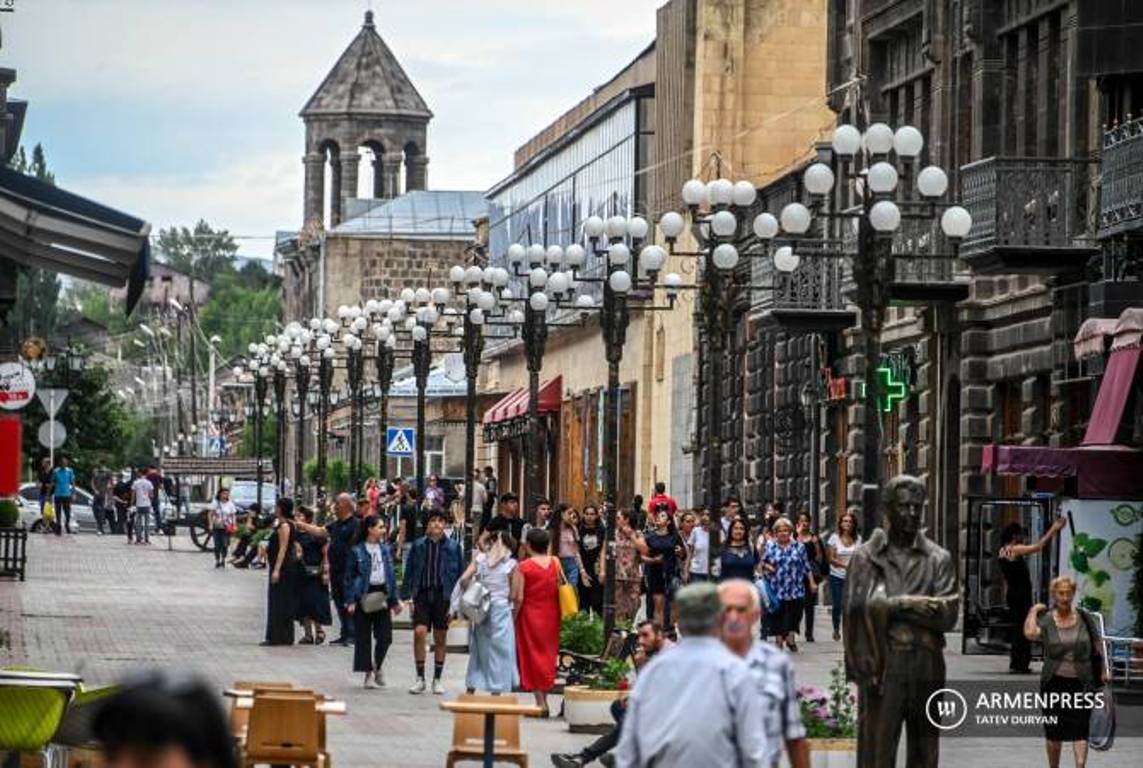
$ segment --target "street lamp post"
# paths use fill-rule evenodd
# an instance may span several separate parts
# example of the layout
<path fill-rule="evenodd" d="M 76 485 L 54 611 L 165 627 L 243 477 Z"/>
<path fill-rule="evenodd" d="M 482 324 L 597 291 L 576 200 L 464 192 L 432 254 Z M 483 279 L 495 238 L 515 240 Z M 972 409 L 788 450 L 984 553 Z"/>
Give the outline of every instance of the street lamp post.
<path fill-rule="evenodd" d="M 880 471 L 880 399 L 882 386 L 878 379 L 882 323 L 900 256 L 924 259 L 952 259 L 971 226 L 971 217 L 963 207 L 939 202 L 949 187 L 946 173 L 937 166 L 927 166 L 915 175 L 915 193 L 898 185 L 899 176 L 911 177 L 924 140 L 918 129 L 906 125 L 896 131 L 878 122 L 863 132 L 848 124 L 836 128 L 831 153 L 837 159 L 844 190 L 851 188 L 858 203 L 849 210 L 832 211 L 822 203 L 839 189 L 833 166 L 821 161 L 811 164 L 803 174 L 802 185 L 812 201 L 810 208 L 798 201 L 787 204 L 777 217 L 767 212 L 758 213 L 748 233 L 741 219 L 757 194 L 751 182 L 716 179 L 707 184 L 692 178 L 681 190 L 701 240 L 705 240 L 703 277 L 703 324 L 707 331 L 711 388 L 719 386 L 731 302 L 723 298 L 719 283 L 725 278 L 732 287 L 740 255 L 772 258 L 777 275 L 796 272 L 802 257 L 850 259 L 861 319 L 861 352 L 865 363 L 864 424 L 862 444 L 863 509 L 867 535 L 877 524 Z M 717 392 L 709 393 L 706 455 L 708 504 L 717 505 L 721 481 L 721 447 L 716 433 L 721 423 L 721 403 Z M 894 254 L 893 238 L 905 218 L 933 225 L 941 208 L 940 228 L 952 248 L 952 254 L 937 254 L 935 232 L 918 239 L 922 253 Z M 678 214 L 667 214 L 660 224 L 671 245 L 685 224 Z M 846 250 L 848 231 L 856 232 L 854 251 Z M 842 237 L 831 237 L 829 222 L 840 224 Z M 817 218 L 819 234 L 809 234 Z M 698 214 L 700 206 L 709 206 L 709 213 Z"/>
<path fill-rule="evenodd" d="M 549 302 L 547 294 L 533 283 L 530 287 L 528 303 L 525 309 L 522 330 L 529 379 L 528 426 L 527 447 L 525 459 L 526 488 L 525 486 L 527 518 L 530 523 L 536 524 L 541 482 L 541 456 L 547 456 L 544 452 L 544 435 L 541 431 L 541 422 L 539 412 L 539 381 L 548 333 L 546 312 Z"/>
<path fill-rule="evenodd" d="M 379 420 L 378 429 L 380 449 L 378 455 L 377 471 L 380 477 L 387 477 L 387 440 L 389 405 L 389 391 L 391 387 L 395 364 L 395 354 L 389 340 L 388 331 L 385 338 L 377 338 L 375 361 L 377 380 L 377 386 L 379 390 Z"/>
<path fill-rule="evenodd" d="M 277 474 L 278 496 L 285 496 L 285 484 L 286 474 L 284 464 L 285 455 L 286 407 L 286 395 L 287 379 L 284 361 L 280 361 L 274 368 L 272 381 L 276 405 L 275 470 Z"/>
<path fill-rule="evenodd" d="M 473 306 L 471 300 L 467 302 L 463 322 L 463 356 L 466 380 L 466 432 L 465 455 L 464 507 L 466 516 L 465 535 L 465 552 L 467 557 L 472 558 L 473 536 L 477 515 L 473 507 L 473 498 L 475 479 L 475 450 L 476 428 L 477 384 L 480 363 L 484 347 L 483 326 L 485 313 L 479 306 Z"/>
<path fill-rule="evenodd" d="M 257 466 L 256 475 L 256 502 L 260 513 L 264 512 L 263 503 L 264 466 L 262 451 L 263 446 L 264 406 L 267 389 L 267 376 L 269 372 L 268 368 L 255 362 L 253 366 L 254 376 L 254 398 L 255 454 Z"/>

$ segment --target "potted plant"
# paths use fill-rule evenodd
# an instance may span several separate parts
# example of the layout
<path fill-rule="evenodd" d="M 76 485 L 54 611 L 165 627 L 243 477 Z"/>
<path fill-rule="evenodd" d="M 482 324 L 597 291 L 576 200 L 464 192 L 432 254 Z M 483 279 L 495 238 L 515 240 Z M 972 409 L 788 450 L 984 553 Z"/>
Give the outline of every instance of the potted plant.
<path fill-rule="evenodd" d="M 813 686 L 800 687 L 798 691 L 798 698 L 809 745 L 812 768 L 850 768 L 856 765 L 856 698 L 845 678 L 843 663 L 839 661 L 831 671 L 831 681 L 826 691 Z"/>
<path fill-rule="evenodd" d="M 628 677 L 630 665 L 626 660 L 614 658 L 605 660 L 597 672 L 587 677 L 584 685 L 570 685 L 564 687 L 564 718 L 571 732 L 603 732 L 612 727 L 614 721 L 610 712 L 613 702 L 626 696 L 629 688 Z"/>
<path fill-rule="evenodd" d="M 20 519 L 19 507 L 15 499 L 9 498 L 0 498 L 0 528 L 12 528 L 16 527 Z"/>

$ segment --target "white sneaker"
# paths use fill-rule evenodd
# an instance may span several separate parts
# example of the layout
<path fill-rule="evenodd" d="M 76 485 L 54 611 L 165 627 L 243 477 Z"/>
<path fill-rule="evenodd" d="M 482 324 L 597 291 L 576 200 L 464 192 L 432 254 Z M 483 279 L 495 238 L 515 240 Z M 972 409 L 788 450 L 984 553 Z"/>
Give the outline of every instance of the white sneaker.
<path fill-rule="evenodd" d="M 368 689 L 375 688 L 374 678 L 373 674 L 368 672 L 364 674 L 363 688 Z"/>
<path fill-rule="evenodd" d="M 424 678 L 418 678 L 416 682 L 409 688 L 409 693 L 414 694 L 423 694 L 426 690 L 426 683 Z"/>
<path fill-rule="evenodd" d="M 373 679 L 377 687 L 385 687 L 386 684 L 383 671 L 381 669 L 377 669 L 373 674 Z"/>
<path fill-rule="evenodd" d="M 442 695 L 446 692 L 443 684 L 440 679 L 434 679 L 432 683 L 432 693 L 438 695 Z"/>

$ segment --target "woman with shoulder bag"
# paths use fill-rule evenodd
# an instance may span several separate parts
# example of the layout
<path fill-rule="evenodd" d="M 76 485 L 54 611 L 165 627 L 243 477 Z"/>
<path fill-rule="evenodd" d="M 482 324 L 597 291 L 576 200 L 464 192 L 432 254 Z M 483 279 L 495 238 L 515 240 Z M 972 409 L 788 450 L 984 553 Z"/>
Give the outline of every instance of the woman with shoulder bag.
<path fill-rule="evenodd" d="M 516 658 L 514 615 L 522 600 L 523 580 L 513 556 L 519 546 L 506 530 L 495 534 L 486 550 L 478 552 L 460 578 L 460 589 L 467 591 L 476 579 L 486 590 L 491 598 L 488 610 L 482 620 L 473 623 L 470 638 L 466 685 L 469 694 L 479 690 L 488 691 L 495 694 L 512 692 L 519 680 Z"/>
<path fill-rule="evenodd" d="M 236 531 L 237 511 L 236 507 L 230 498 L 230 492 L 228 488 L 222 488 L 217 492 L 214 503 L 208 512 L 209 526 L 213 540 L 215 560 L 215 568 L 224 568 L 229 545 L 230 536 Z"/>
<path fill-rule="evenodd" d="M 347 559 L 344 596 L 346 611 L 353 618 L 355 632 L 354 671 L 364 673 L 363 687 L 367 688 L 384 687 L 383 664 L 392 640 L 392 627 L 391 616 L 401 613 L 401 604 L 398 598 L 392 554 L 385 540 L 385 526 L 379 517 L 371 515 L 362 520 Z"/>
<path fill-rule="evenodd" d="M 1044 662 L 1041 673 L 1041 693 L 1070 696 L 1095 693 L 1109 678 L 1102 654 L 1103 642 L 1095 619 L 1085 611 L 1072 606 L 1076 588 L 1075 581 L 1067 576 L 1060 576 L 1050 581 L 1049 592 L 1053 605 L 1051 611 L 1043 604 L 1034 605 L 1024 621 L 1024 634 L 1029 641 L 1042 641 Z M 1059 766 L 1063 742 L 1071 742 L 1076 768 L 1083 768 L 1086 764 L 1092 709 L 1080 706 L 1044 707 L 1047 758 L 1049 766 Z"/>
<path fill-rule="evenodd" d="M 297 536 L 302 553 L 301 559 L 304 569 L 299 605 L 299 621 L 303 624 L 304 635 L 298 644 L 319 645 L 325 642 L 324 627 L 332 624 L 330 604 L 328 548 L 329 541 L 324 529 L 313 525 L 315 515 L 312 509 L 303 506 L 298 509 Z"/>

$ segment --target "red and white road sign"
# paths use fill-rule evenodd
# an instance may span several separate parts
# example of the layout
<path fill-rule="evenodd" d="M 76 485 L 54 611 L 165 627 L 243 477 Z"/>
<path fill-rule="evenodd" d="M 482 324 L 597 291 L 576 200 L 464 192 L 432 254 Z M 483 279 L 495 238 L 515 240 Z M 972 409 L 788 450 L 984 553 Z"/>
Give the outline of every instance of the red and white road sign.
<path fill-rule="evenodd" d="M 34 374 L 29 367 L 20 362 L 6 362 L 0 364 L 0 408 L 7 410 L 18 410 L 23 408 L 31 402 L 35 394 L 36 386 Z"/>

